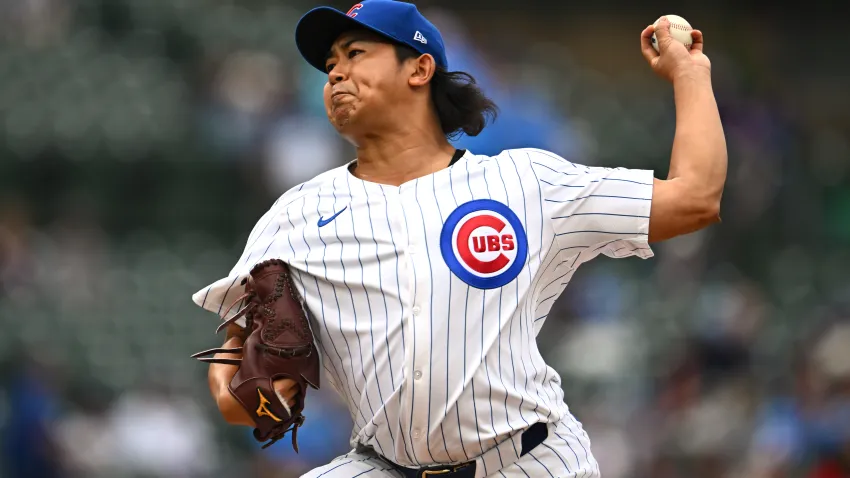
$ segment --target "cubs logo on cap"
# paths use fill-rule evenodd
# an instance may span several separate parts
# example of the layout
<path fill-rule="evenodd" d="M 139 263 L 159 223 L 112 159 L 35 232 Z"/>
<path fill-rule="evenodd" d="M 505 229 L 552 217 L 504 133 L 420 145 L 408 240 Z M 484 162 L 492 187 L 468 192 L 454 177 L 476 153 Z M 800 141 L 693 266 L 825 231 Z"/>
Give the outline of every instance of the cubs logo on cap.
<path fill-rule="evenodd" d="M 515 279 L 525 265 L 528 250 L 526 234 L 518 217 L 505 205 L 494 200 L 482 199 L 463 204 L 450 214 L 443 227 L 440 242 L 443 259 L 454 274 L 469 285 L 481 289 L 492 289 L 502 287 Z"/>
<path fill-rule="evenodd" d="M 326 74 L 325 62 L 332 45 L 341 34 L 352 29 L 364 29 L 375 33 L 390 41 L 406 45 L 422 54 L 431 54 L 439 67 L 448 68 L 446 49 L 441 35 L 437 27 L 423 16 L 414 4 L 400 1 L 388 0 L 363 0 L 351 7 L 347 12 L 328 7 L 318 7 L 309 11 L 301 18 L 296 26 L 295 37 L 297 48 L 308 63 Z"/>

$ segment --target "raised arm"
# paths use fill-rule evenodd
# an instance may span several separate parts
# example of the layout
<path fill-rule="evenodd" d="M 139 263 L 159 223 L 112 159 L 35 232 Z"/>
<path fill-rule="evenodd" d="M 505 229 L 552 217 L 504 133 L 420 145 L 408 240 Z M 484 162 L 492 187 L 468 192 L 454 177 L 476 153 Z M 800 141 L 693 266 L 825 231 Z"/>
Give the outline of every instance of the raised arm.
<path fill-rule="evenodd" d="M 664 19 L 656 27 L 648 26 L 641 34 L 642 53 L 654 71 L 660 76 L 673 84 L 676 113 L 676 128 L 667 180 L 654 179 L 649 228 L 649 242 L 657 242 L 696 231 L 720 220 L 719 209 L 727 171 L 727 153 L 725 137 L 712 87 L 710 62 L 703 52 L 703 34 L 697 30 L 692 31 L 693 44 L 690 50 L 670 36 L 668 20 Z M 658 40 L 660 53 L 656 52 L 650 42 L 654 32 Z"/>

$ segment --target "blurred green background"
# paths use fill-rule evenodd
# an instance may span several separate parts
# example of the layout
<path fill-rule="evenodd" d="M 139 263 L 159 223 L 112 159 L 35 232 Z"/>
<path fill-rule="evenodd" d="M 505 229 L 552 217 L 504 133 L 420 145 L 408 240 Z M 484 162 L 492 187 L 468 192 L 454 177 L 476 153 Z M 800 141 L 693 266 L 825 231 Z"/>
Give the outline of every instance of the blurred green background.
<path fill-rule="evenodd" d="M 206 390 L 206 367 L 188 358 L 191 353 L 218 344 L 216 318 L 192 305 L 190 294 L 229 272 L 257 218 L 289 187 L 353 158 L 353 152 L 326 123 L 320 97 L 325 78 L 298 58 L 293 39 L 294 24 L 315 2 L 288 0 L 0 0 L 0 318 L 5 330 L 0 336 L 0 460 L 4 477 L 294 477 L 347 451 L 350 419 L 340 401 L 328 390 L 311 394 L 297 457 L 285 441 L 262 452 L 248 429 L 224 426 Z M 605 478 L 850 478 L 850 102 L 850 64 L 841 50 L 840 16 L 821 15 L 815 25 L 797 12 L 715 4 L 700 7 L 660 2 L 561 3 L 416 1 L 444 33 L 452 69 L 472 72 L 503 110 L 500 119 L 477 138 L 459 138 L 457 145 L 485 155 L 515 147 L 542 147 L 589 165 L 653 168 L 665 178 L 675 120 L 671 87 L 651 74 L 639 53 L 638 33 L 663 13 L 677 13 L 704 31 L 731 159 L 720 225 L 656 246 L 652 261 L 598 259 L 582 268 L 556 306 L 538 340 L 547 360 L 563 376 L 567 403 L 588 430 Z"/>

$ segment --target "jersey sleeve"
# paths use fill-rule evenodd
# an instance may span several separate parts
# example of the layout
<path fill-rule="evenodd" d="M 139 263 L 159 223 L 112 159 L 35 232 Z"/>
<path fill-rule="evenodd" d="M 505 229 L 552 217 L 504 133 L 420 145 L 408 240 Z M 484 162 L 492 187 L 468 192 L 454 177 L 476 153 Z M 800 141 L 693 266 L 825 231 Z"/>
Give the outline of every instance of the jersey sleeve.
<path fill-rule="evenodd" d="M 652 170 L 592 167 L 575 164 L 550 152 L 539 150 L 527 150 L 530 165 L 539 183 L 544 215 L 550 219 L 555 237 L 555 243 L 562 257 L 577 257 L 576 261 L 585 262 L 601 253 L 613 258 L 636 256 L 643 258 L 652 257 L 653 253 L 648 243 L 649 225 L 654 176 Z"/>
<path fill-rule="evenodd" d="M 272 259 L 287 259 L 285 243 L 277 239 L 285 236 L 286 230 L 289 226 L 284 215 L 284 205 L 292 201 L 295 191 L 291 190 L 285 194 L 259 219 L 246 240 L 246 245 L 241 255 L 227 276 L 221 278 L 193 294 L 192 299 L 199 306 L 208 311 L 215 313 L 225 320 L 236 314 L 242 305 L 233 303 L 244 293 L 243 280 L 247 278 L 253 266 L 265 260 Z M 244 317 L 238 323 L 244 326 Z"/>

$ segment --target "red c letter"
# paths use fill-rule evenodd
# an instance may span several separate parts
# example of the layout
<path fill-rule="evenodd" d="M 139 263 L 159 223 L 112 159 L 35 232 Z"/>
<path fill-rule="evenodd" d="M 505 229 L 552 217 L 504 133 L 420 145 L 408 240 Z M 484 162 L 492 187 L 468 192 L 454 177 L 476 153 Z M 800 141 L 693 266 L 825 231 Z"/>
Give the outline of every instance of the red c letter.
<path fill-rule="evenodd" d="M 364 6 L 360 3 L 358 3 L 351 7 L 351 9 L 345 14 L 348 16 L 353 18 L 357 16 L 356 10 L 358 10 Z"/>

